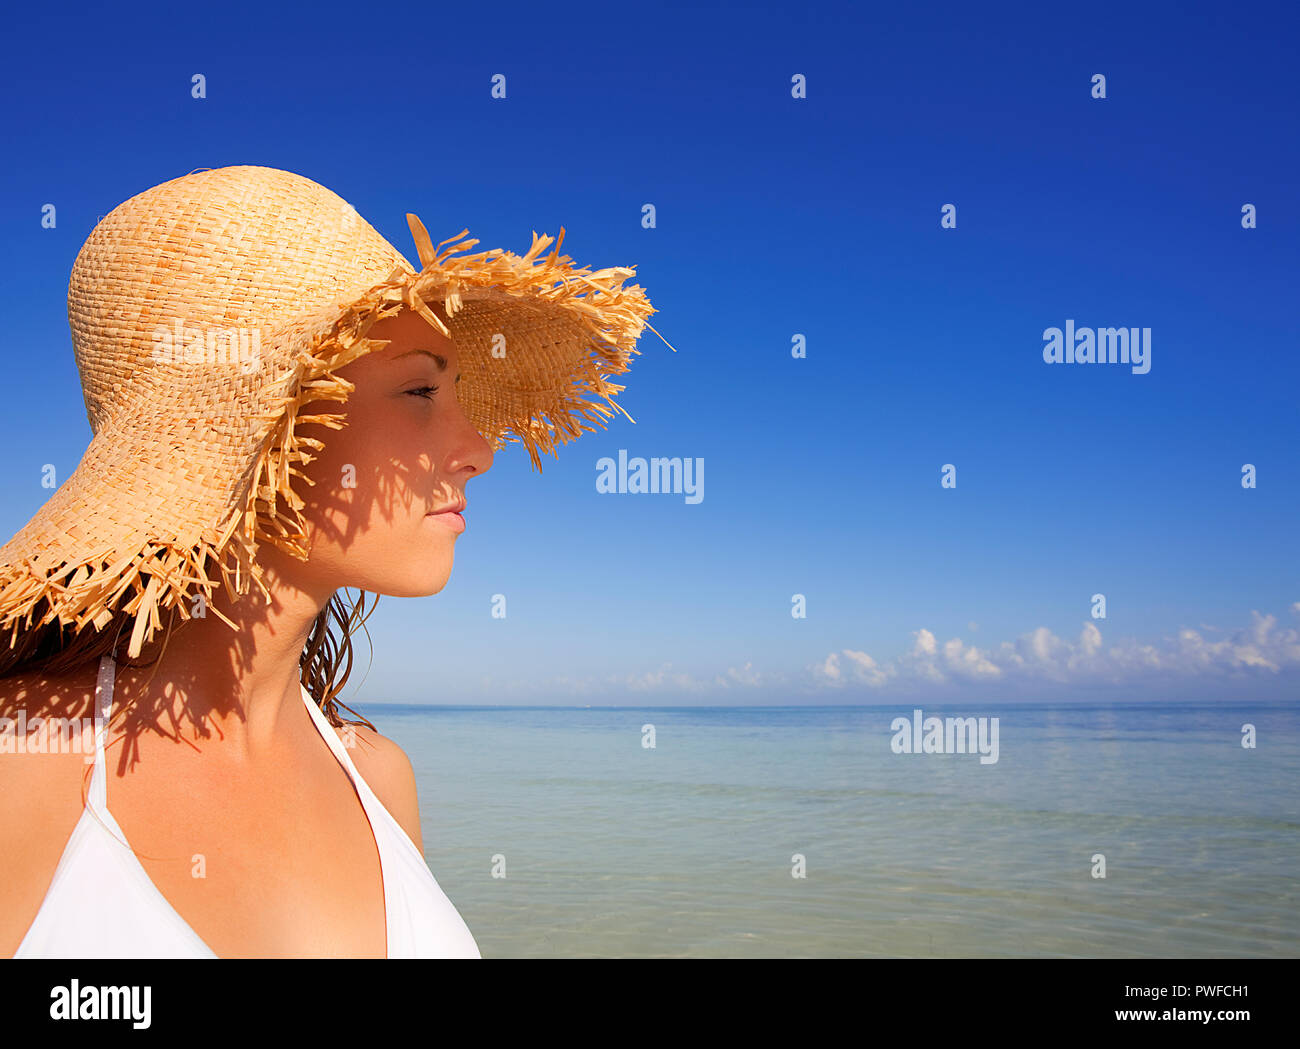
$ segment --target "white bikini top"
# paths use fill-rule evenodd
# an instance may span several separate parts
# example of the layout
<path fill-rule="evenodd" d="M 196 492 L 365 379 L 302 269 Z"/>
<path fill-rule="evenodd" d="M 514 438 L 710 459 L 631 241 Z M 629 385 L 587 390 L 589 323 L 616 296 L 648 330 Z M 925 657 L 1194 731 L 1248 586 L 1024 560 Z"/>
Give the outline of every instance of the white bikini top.
<path fill-rule="evenodd" d="M 108 654 L 101 660 L 96 691 L 94 768 L 87 803 L 69 839 L 40 908 L 14 957 L 99 958 L 216 958 L 215 954 L 169 903 L 148 876 L 107 807 L 107 778 L 104 744 L 111 710 L 115 663 Z M 380 860 L 386 912 L 388 958 L 482 957 L 466 923 L 436 882 L 424 858 L 407 833 L 372 792 L 309 692 L 303 686 L 300 691 L 315 726 L 354 784 L 375 838 Z"/>

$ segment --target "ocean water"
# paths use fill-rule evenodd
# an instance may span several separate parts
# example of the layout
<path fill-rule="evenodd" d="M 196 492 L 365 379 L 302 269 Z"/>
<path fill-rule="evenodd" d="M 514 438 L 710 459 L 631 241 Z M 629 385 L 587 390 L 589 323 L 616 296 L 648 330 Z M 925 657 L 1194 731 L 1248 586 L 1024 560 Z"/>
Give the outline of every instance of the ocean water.
<path fill-rule="evenodd" d="M 360 709 L 407 751 L 417 774 L 427 861 L 487 957 L 1294 957 L 1300 954 L 1300 709 L 1292 705 L 1132 704 L 925 708 L 925 715 L 998 717 L 999 761 L 982 764 L 978 754 L 895 754 L 890 722 L 913 714 L 907 707 L 523 708 L 365 706 Z M 1240 745 L 1245 722 L 1256 728 L 1257 748 Z M 645 724 L 655 726 L 655 748 L 641 746 Z M 1095 853 L 1105 857 L 1105 878 L 1093 877 Z M 796 853 L 804 858 L 806 877 L 792 877 Z"/>

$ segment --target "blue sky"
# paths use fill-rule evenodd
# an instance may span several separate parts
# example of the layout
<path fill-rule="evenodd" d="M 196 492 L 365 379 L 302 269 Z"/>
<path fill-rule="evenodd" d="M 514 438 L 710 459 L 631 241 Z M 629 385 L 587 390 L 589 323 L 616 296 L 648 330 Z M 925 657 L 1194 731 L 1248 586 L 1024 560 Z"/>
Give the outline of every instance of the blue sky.
<path fill-rule="evenodd" d="M 0 526 L 10 536 L 43 504 L 42 464 L 69 476 L 90 439 L 65 316 L 68 270 L 97 218 L 139 191 L 197 168 L 254 163 L 297 171 L 337 191 L 414 262 L 405 212 L 418 212 L 436 243 L 467 227 L 484 247 L 526 252 L 533 232 L 567 231 L 563 251 L 589 266 L 634 265 L 675 355 L 647 330 L 620 401 L 632 417 L 564 447 L 538 477 L 517 444 L 468 487 L 468 524 L 447 589 L 427 599 L 382 598 L 369 624 L 376 654 L 356 700 L 467 703 L 868 703 L 909 697 L 1293 699 L 1300 676 L 1296 316 L 1300 89 L 1294 57 L 1300 17 L 1285 5 L 1082 5 L 1068 15 L 1035 5 L 760 4 L 750 7 L 503 4 L 360 20 L 353 9 L 165 7 L 166 14 L 20 14 L 1 82 L 7 163 L 0 167 L 0 293 L 5 307 Z M 1077 326 L 1151 328 L 1151 370 L 1043 362 L 1043 329 Z M 703 459 L 705 497 L 596 493 L 596 460 L 619 454 Z M 43 204 L 58 206 L 57 229 L 40 228 Z M 1106 594 L 1107 618 L 1091 619 L 1092 594 Z M 806 595 L 807 619 L 791 618 L 791 595 Z M 207 98 L 190 98 L 193 73 L 207 77 Z M 1242 489 L 1242 464 L 1255 464 L 1259 486 Z M 940 487 L 942 465 L 957 466 L 957 488 Z M 939 227 L 944 204 L 957 206 L 957 228 Z M 495 73 L 507 76 L 507 99 L 488 93 Z M 790 357 L 794 334 L 807 337 L 807 359 Z M 491 618 L 496 593 L 507 595 L 508 618 Z M 1091 98 L 1093 74 L 1106 75 L 1106 99 Z M 1257 229 L 1240 226 L 1245 203 L 1257 207 Z M 793 75 L 806 76 L 807 98 L 791 98 Z"/>

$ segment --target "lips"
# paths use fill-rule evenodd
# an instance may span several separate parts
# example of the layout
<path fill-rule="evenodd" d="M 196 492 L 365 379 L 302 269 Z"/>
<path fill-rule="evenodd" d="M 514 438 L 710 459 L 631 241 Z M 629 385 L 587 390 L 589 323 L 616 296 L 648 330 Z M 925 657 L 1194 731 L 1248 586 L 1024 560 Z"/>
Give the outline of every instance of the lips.
<path fill-rule="evenodd" d="M 462 501 L 446 509 L 432 512 L 426 515 L 426 519 L 445 525 L 457 533 L 464 532 L 466 524 L 461 512 L 466 506 L 466 502 Z"/>

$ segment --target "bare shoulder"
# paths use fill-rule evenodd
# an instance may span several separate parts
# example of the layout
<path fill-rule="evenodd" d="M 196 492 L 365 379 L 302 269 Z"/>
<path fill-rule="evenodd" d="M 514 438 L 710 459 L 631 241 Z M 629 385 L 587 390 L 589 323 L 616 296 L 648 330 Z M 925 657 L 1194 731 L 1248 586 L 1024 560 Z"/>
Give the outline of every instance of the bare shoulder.
<path fill-rule="evenodd" d="M 39 669 L 0 678 L 0 717 L 16 718 L 21 712 L 29 719 L 38 716 L 76 716 L 91 715 L 97 670 L 84 668 L 56 675 Z"/>
<path fill-rule="evenodd" d="M 381 802 L 403 828 L 422 853 L 423 847 L 416 781 L 412 764 L 403 749 L 391 739 L 363 725 L 349 723 L 335 730 L 346 747 L 357 769 Z"/>
<path fill-rule="evenodd" d="M 0 679 L 0 957 L 11 958 L 40 907 L 65 844 L 82 812 L 84 788 L 90 771 L 83 748 L 84 736 L 75 742 L 63 733 L 55 719 L 69 719 L 65 728 L 93 716 L 93 670 L 56 676 L 34 671 Z"/>
<path fill-rule="evenodd" d="M 40 789 L 69 770 L 76 771 L 85 764 L 80 748 L 90 741 L 81 733 L 87 722 L 93 723 L 94 673 L 77 672 L 55 675 L 32 671 L 0 679 L 0 821 L 5 813 L 21 808 L 30 811 L 45 799 Z M 0 839 L 0 852 L 6 843 Z"/>

